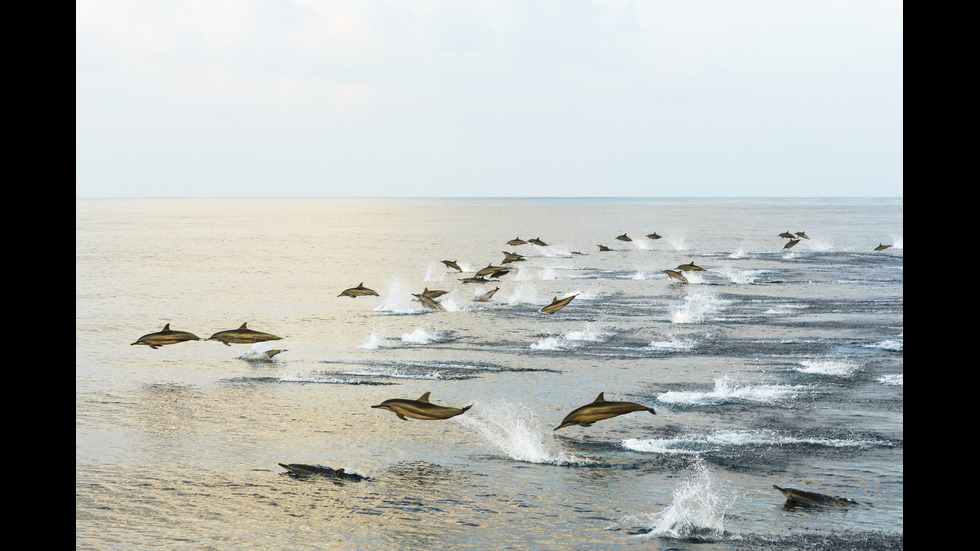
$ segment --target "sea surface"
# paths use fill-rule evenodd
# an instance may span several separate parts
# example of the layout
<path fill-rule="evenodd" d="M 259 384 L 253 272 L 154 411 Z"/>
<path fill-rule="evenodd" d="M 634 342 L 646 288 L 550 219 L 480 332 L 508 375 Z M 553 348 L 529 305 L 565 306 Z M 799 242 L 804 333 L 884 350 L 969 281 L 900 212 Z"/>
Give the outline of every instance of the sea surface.
<path fill-rule="evenodd" d="M 902 549 L 903 541 L 903 199 L 653 199 L 649 198 L 421 199 L 76 199 L 76 549 L 487 550 L 583 550 Z M 131 343 L 166 326 L 204 338 L 245 324 L 282 340 L 230 345 L 204 339 L 152 348 Z M 427 391 L 433 404 L 472 409 L 447 420 L 404 420 L 373 406 L 391 398 L 417 399 Z M 655 408 L 555 431 L 565 415 L 602 394 L 608 401 L 629 401 Z M 849 507 L 794 507 L 773 484 L 854 499 Z M 365 476 L 361 481 L 288 474 L 278 463 L 317 464 Z M 502 266 L 505 250 L 525 257 L 492 283 L 463 283 L 486 265 Z M 412 296 L 427 288 L 447 291 L 433 311 Z M 687 284 L 661 272 L 692 262 L 705 271 L 687 271 Z M 551 315 L 540 308 L 574 293 L 571 304 Z M 378 296 L 337 296 L 362 282 Z M 507 245 L 515 238 L 540 238 L 546 245 Z M 790 249 L 783 232 L 807 234 Z M 488 303 L 472 300 L 499 286 Z"/>

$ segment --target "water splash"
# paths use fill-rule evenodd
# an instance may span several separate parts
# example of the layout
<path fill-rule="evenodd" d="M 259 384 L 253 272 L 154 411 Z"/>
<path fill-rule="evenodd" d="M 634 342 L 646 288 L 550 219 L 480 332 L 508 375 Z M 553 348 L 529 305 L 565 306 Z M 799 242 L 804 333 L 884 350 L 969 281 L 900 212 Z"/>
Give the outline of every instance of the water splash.
<path fill-rule="evenodd" d="M 715 273 L 729 280 L 730 282 L 738 284 L 753 284 L 765 270 L 738 270 L 730 266 L 723 266 L 714 270 Z"/>
<path fill-rule="evenodd" d="M 719 379 L 715 379 L 715 387 L 710 391 L 669 391 L 659 395 L 656 399 L 663 403 L 690 405 L 712 405 L 730 402 L 757 402 L 770 403 L 782 399 L 795 397 L 795 395 L 806 387 L 794 385 L 752 385 L 742 384 L 727 375 Z"/>
<path fill-rule="evenodd" d="M 872 440 L 857 440 L 793 435 L 771 430 L 721 430 L 706 434 L 693 434 L 671 438 L 625 439 L 619 444 L 625 449 L 637 452 L 680 455 L 689 454 L 711 453 L 726 448 L 745 446 L 821 446 L 831 448 L 866 448 L 874 446 L 891 446 L 889 442 Z"/>
<path fill-rule="evenodd" d="M 885 385 L 899 386 L 903 386 L 903 374 L 885 374 L 878 378 L 877 381 L 878 382 Z"/>
<path fill-rule="evenodd" d="M 846 377 L 850 377 L 858 367 L 856 364 L 838 359 L 825 359 L 821 360 L 805 360 L 800 362 L 801 367 L 795 369 L 802 373 Z"/>
<path fill-rule="evenodd" d="M 501 400 L 489 403 L 477 403 L 465 414 L 452 419 L 481 433 L 489 443 L 514 460 L 531 463 L 544 463 L 558 465 L 575 465 L 592 463 L 592 461 L 576 457 L 559 450 L 553 439 L 546 440 L 544 436 L 551 431 L 547 428 L 542 426 L 533 412 L 525 406 Z"/>
<path fill-rule="evenodd" d="M 707 541 L 719 541 L 725 537 L 724 525 L 725 513 L 730 504 L 725 503 L 715 485 L 714 478 L 704 461 L 698 456 L 688 476 L 674 492 L 671 504 L 661 512 L 652 516 L 653 523 L 647 536 L 684 540 Z"/>
<path fill-rule="evenodd" d="M 374 311 L 389 312 L 402 314 L 409 313 L 417 313 L 429 310 L 418 302 L 412 294 L 403 288 L 401 282 L 397 280 L 391 284 L 388 292 L 385 296 L 382 304 L 376 307 Z"/>
<path fill-rule="evenodd" d="M 600 342 L 605 340 L 611 335 L 610 333 L 594 330 L 587 322 L 584 330 L 578 331 L 570 331 L 559 337 L 547 337 L 538 341 L 530 346 L 531 349 L 540 350 L 561 350 L 575 347 L 587 342 Z"/>
<path fill-rule="evenodd" d="M 370 334 L 366 336 L 363 343 L 356 348 L 362 349 L 375 350 L 383 347 L 383 342 L 385 338 L 382 333 L 379 334 L 378 330 L 374 329 Z"/>
<path fill-rule="evenodd" d="M 427 344 L 441 340 L 442 336 L 439 332 L 435 331 L 431 333 L 420 327 L 418 327 L 411 333 L 403 333 L 401 337 L 402 342 L 406 344 Z"/>
<path fill-rule="evenodd" d="M 503 300 L 507 305 L 512 306 L 523 304 L 535 304 L 537 301 L 537 293 L 536 289 L 533 285 L 525 283 L 521 283 L 513 289 L 512 294 Z"/>
<path fill-rule="evenodd" d="M 731 303 L 731 301 L 719 298 L 715 293 L 698 293 L 686 296 L 683 304 L 679 306 L 671 306 L 671 319 L 672 323 L 702 323 L 719 312 Z"/>

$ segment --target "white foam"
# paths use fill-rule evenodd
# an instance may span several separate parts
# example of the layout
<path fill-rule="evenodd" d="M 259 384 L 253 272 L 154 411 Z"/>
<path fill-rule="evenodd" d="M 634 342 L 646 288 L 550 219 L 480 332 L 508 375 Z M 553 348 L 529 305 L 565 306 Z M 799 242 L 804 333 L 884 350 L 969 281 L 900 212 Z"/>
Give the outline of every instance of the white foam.
<path fill-rule="evenodd" d="M 844 360 L 836 359 L 823 359 L 821 360 L 805 360 L 800 362 L 801 367 L 796 370 L 802 373 L 837 376 L 844 377 L 850 377 L 858 367 L 856 364 Z"/>
<path fill-rule="evenodd" d="M 713 272 L 729 280 L 730 282 L 738 284 L 749 284 L 754 283 L 765 270 L 738 270 L 730 266 L 722 266 L 713 270 Z"/>
<path fill-rule="evenodd" d="M 693 349 L 697 345 L 697 341 L 690 339 L 682 339 L 672 336 L 668 336 L 666 340 L 652 341 L 649 345 L 650 348 L 663 351 L 685 351 Z"/>
<path fill-rule="evenodd" d="M 559 350 L 571 348 L 585 342 L 598 342 L 606 340 L 612 333 L 609 333 L 595 330 L 587 323 L 584 330 L 578 331 L 570 331 L 559 337 L 546 337 L 531 345 L 530 348 L 537 350 Z"/>
<path fill-rule="evenodd" d="M 381 305 L 377 306 L 374 310 L 379 311 L 397 313 L 403 314 L 408 313 L 417 313 L 429 310 L 421 305 L 413 295 L 403 288 L 400 281 L 395 281 L 390 287 Z"/>
<path fill-rule="evenodd" d="M 513 290 L 509 297 L 503 298 L 506 304 L 511 306 L 523 304 L 535 304 L 537 301 L 537 292 L 535 286 L 527 283 L 521 283 L 512 289 Z"/>
<path fill-rule="evenodd" d="M 903 374 L 884 374 L 876 381 L 882 384 L 889 385 L 903 386 Z"/>
<path fill-rule="evenodd" d="M 733 401 L 762 402 L 767 403 L 794 397 L 806 387 L 795 385 L 754 385 L 742 384 L 727 375 L 720 379 L 716 379 L 714 388 L 710 391 L 669 391 L 659 395 L 657 400 L 664 403 L 694 405 L 715 404 Z"/>
<path fill-rule="evenodd" d="M 854 440 L 793 436 L 770 430 L 721 430 L 710 434 L 696 434 L 674 438 L 652 439 L 626 439 L 621 442 L 622 447 L 629 450 L 646 453 L 675 454 L 679 455 L 700 453 L 718 450 L 722 448 L 752 445 L 771 446 L 800 445 L 814 445 L 835 448 L 864 447 L 883 445 L 882 441 Z"/>

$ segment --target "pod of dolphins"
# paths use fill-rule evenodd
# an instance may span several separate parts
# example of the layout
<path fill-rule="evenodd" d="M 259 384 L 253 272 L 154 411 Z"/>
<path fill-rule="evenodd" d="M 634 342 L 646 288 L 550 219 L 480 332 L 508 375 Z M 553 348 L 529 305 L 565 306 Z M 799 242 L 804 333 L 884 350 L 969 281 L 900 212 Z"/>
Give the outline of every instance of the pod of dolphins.
<path fill-rule="evenodd" d="M 235 344 L 251 344 L 282 339 L 276 335 L 249 329 L 246 322 L 236 329 L 218 331 L 205 340 L 189 332 L 171 330 L 168 322 L 161 331 L 140 336 L 132 345 L 145 345 L 155 349 L 165 345 L 194 340 L 218 341 L 228 346 Z M 571 426 L 590 427 L 593 423 L 633 412 L 646 411 L 655 415 L 654 408 L 633 402 L 606 400 L 601 391 L 594 401 L 571 410 L 553 430 Z M 370 408 L 392 411 L 400 420 L 446 420 L 463 414 L 471 408 L 472 404 L 458 408 L 432 404 L 428 390 L 417 399 L 390 398 Z M 858 503 L 851 499 L 773 485 L 786 499 L 786 507 L 794 507 L 824 505 L 846 506 Z M 360 482 L 368 477 L 320 465 L 278 463 L 290 476 L 301 477 L 316 475 L 332 479 L 337 483 L 344 481 Z M 488 277 L 497 279 L 510 272 L 511 268 L 489 264 L 470 277 L 459 279 L 464 283 L 488 283 Z M 445 310 L 436 298 L 449 292 L 444 290 L 430 290 L 426 287 L 422 293 L 412 293 L 427 309 Z M 660 270 L 666 275 L 683 283 L 689 282 L 682 272 L 706 270 L 692 262 L 669 269 Z M 376 291 L 367 287 L 361 282 L 357 286 L 346 289 L 338 295 L 353 298 L 379 295 Z M 551 303 L 540 309 L 542 313 L 553 314 L 568 305 L 578 294 L 574 294 L 560 299 L 556 296 Z M 787 249 L 794 246 L 802 239 L 811 239 L 803 232 L 791 233 L 787 231 L 778 235 L 789 240 L 783 247 Z M 538 238 L 523 240 L 518 237 L 506 242 L 511 247 L 530 243 L 539 246 L 548 246 Z M 518 253 L 502 251 L 505 256 L 502 264 L 526 260 Z M 499 286 L 471 300 L 486 303 L 499 290 Z M 440 260 L 448 268 L 463 272 L 455 260 Z M 264 353 L 265 359 L 270 359 L 284 350 L 269 350 Z M 624 233 L 614 238 L 620 241 L 628 242 L 633 240 Z M 650 240 L 661 239 L 660 235 L 655 232 L 647 235 Z M 879 244 L 874 251 L 886 250 L 890 245 Z M 599 244 L 599 251 L 613 251 L 609 247 Z"/>

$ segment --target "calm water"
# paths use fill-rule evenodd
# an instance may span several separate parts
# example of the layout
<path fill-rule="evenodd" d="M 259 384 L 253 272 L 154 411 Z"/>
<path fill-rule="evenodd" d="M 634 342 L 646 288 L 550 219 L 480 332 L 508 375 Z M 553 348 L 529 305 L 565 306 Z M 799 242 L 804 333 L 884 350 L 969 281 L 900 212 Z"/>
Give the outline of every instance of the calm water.
<path fill-rule="evenodd" d="M 76 548 L 81 549 L 631 549 L 898 549 L 903 547 L 903 205 L 901 199 L 230 199 L 196 200 L 76 200 Z M 130 344 L 166 325 L 204 337 L 243 324 L 284 338 L 254 345 L 192 340 L 155 349 Z M 448 421 L 401 421 L 393 413 L 369 407 L 389 398 L 417 398 L 428 390 L 434 403 L 473 409 Z M 567 413 L 601 393 L 609 400 L 634 401 L 657 409 L 553 431 Z M 852 498 L 860 504 L 846 509 L 788 509 L 773 483 Z M 360 483 L 288 476 L 277 463 L 317 463 L 370 477 Z M 463 283 L 460 279 L 504 259 L 503 250 L 526 257 L 495 284 Z M 426 288 L 446 290 L 440 312 L 427 309 L 411 295 Z M 707 270 L 687 273 L 687 285 L 660 272 L 691 261 Z M 554 298 L 578 293 L 570 305 L 551 316 L 538 311 Z M 337 294 L 361 282 L 380 294 L 352 299 Z M 803 231 L 810 237 L 785 250 L 783 232 Z M 517 236 L 543 239 L 548 246 L 505 244 Z M 499 286 L 490 303 L 471 298 Z M 440 260 L 456 260 L 464 271 L 449 270 Z M 286 350 L 268 361 L 262 352 L 272 348 Z"/>

